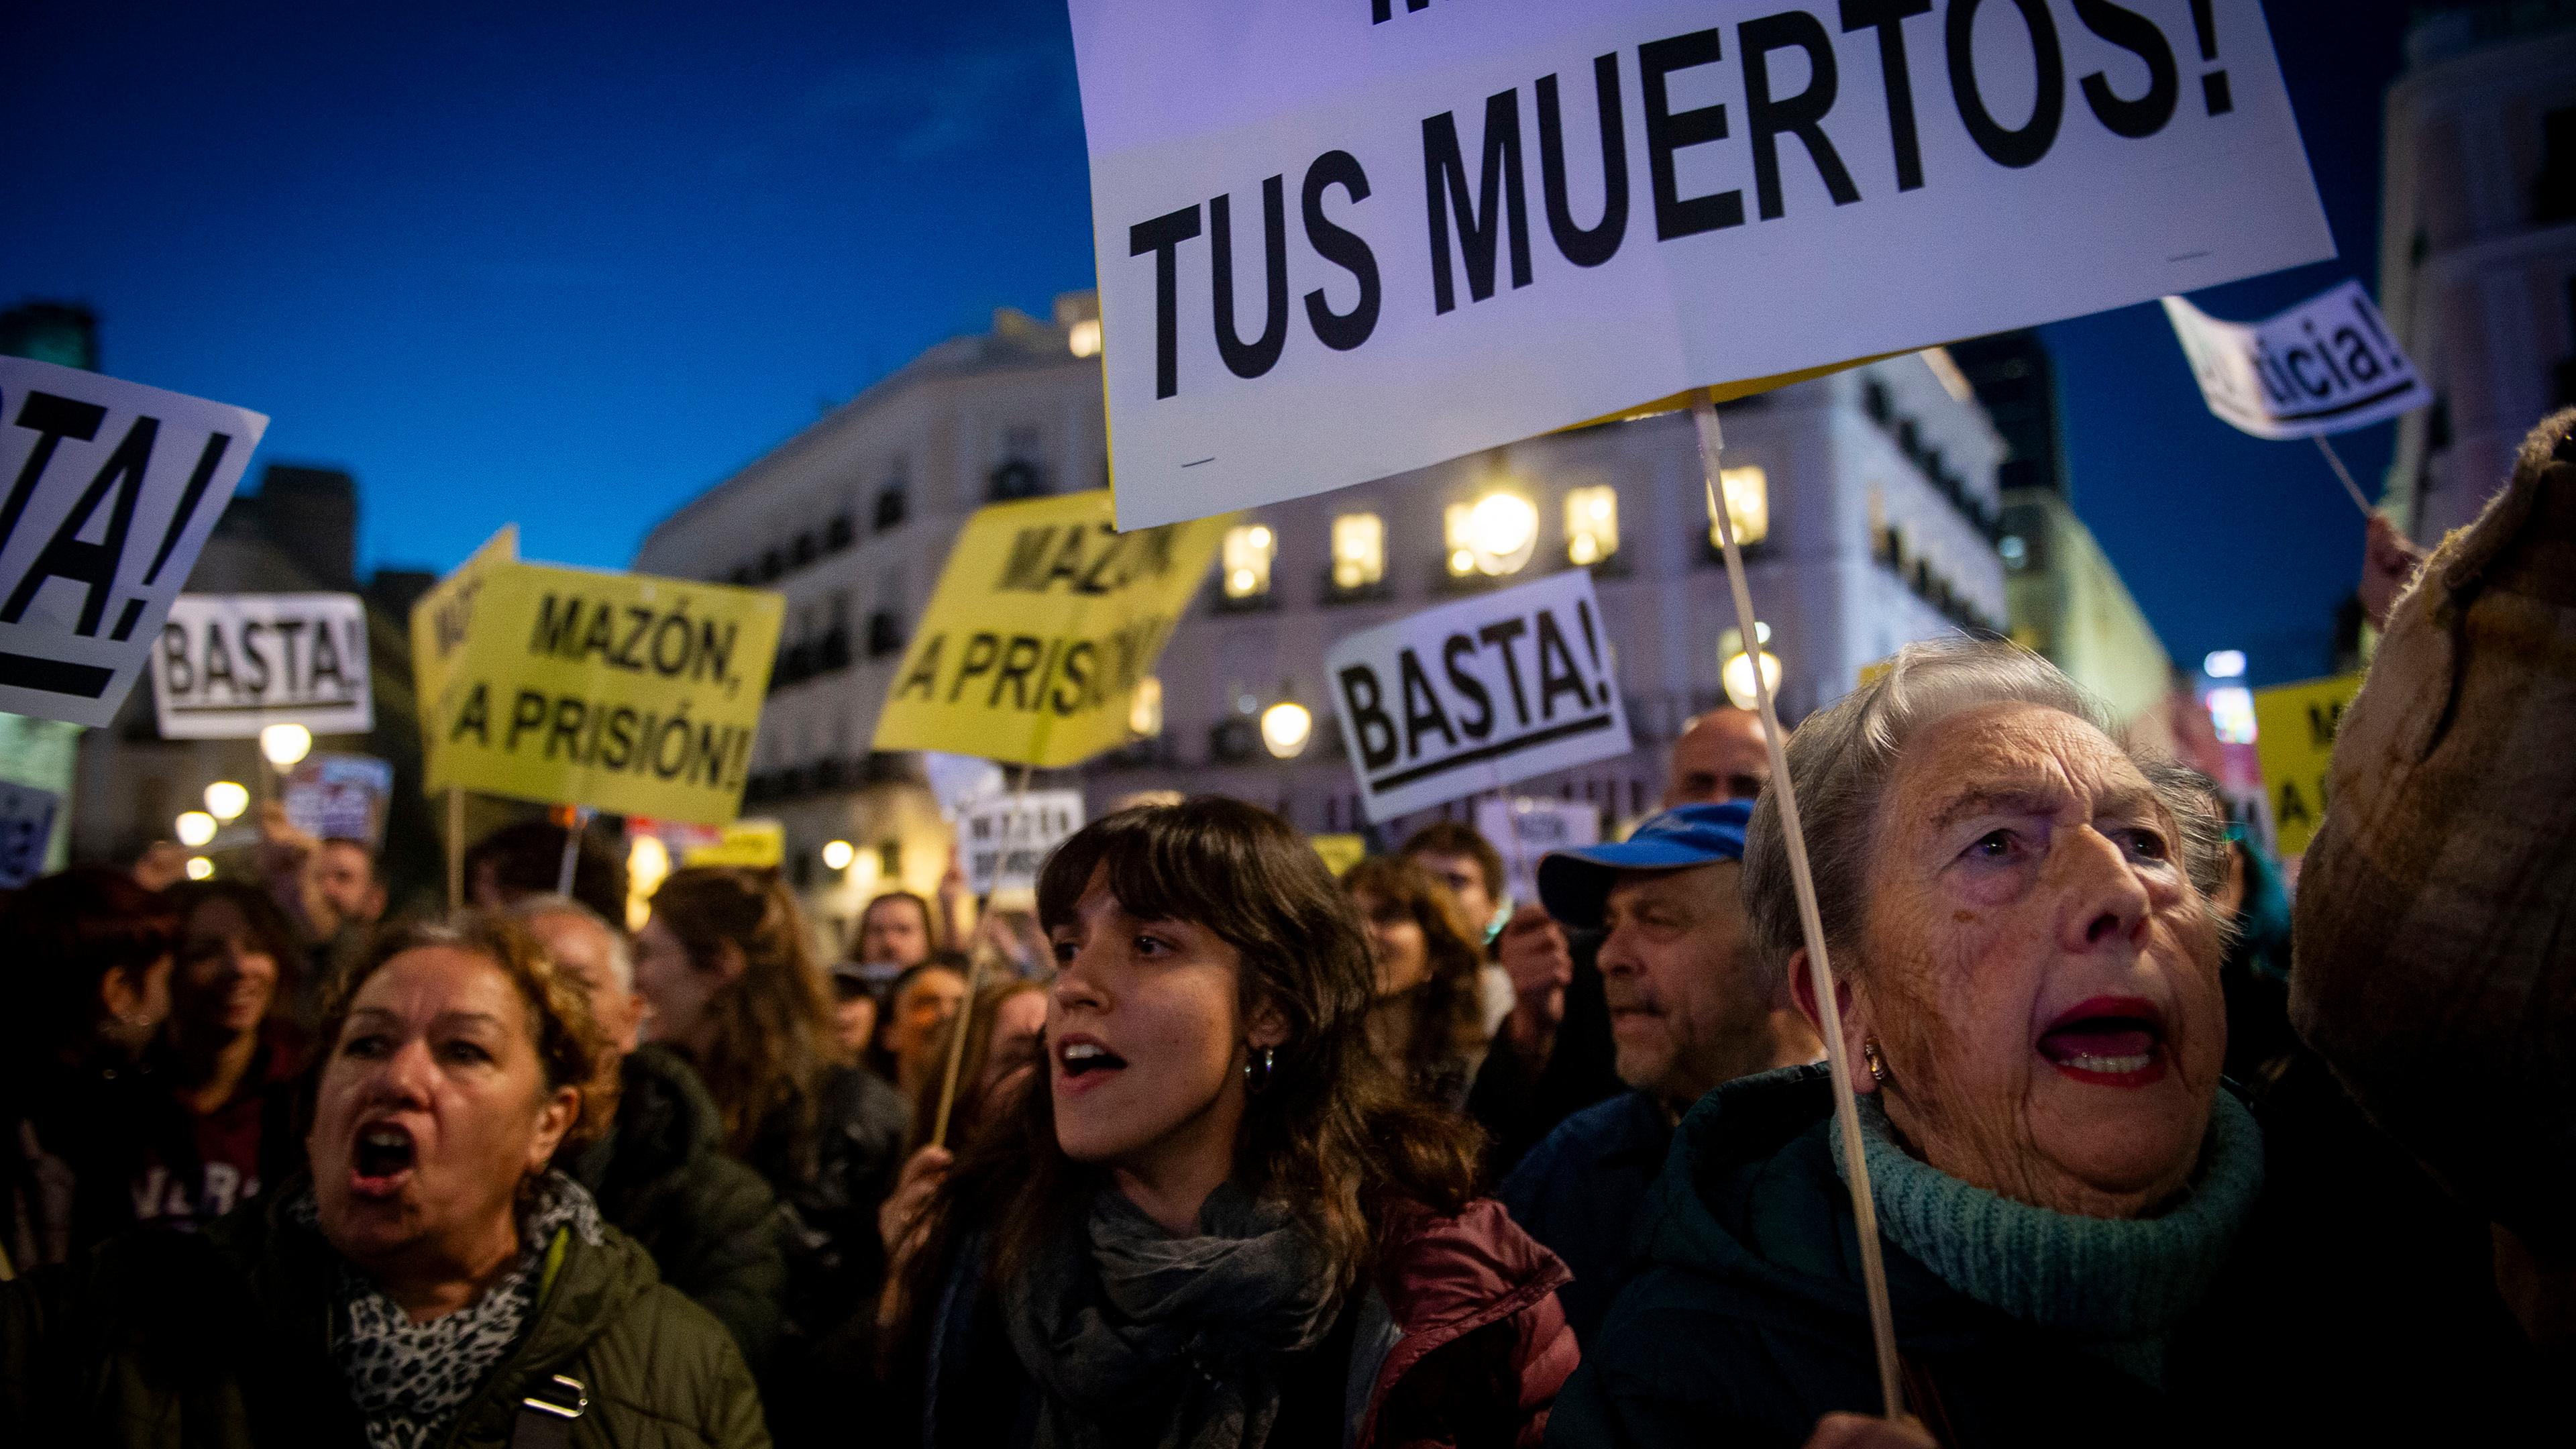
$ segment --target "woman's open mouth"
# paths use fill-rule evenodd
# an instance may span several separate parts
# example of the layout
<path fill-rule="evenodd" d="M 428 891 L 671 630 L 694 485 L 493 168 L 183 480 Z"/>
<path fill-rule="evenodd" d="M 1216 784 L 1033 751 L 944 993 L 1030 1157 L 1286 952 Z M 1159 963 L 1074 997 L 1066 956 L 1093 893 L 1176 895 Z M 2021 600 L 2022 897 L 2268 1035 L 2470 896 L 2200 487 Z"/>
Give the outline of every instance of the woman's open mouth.
<path fill-rule="evenodd" d="M 2037 1051 L 2062 1073 L 2077 1080 L 2100 1085 L 2141 1088 L 2161 1079 L 2166 1072 L 2165 1028 L 2160 1007 L 2140 997 L 2099 997 L 2087 1000 L 2059 1016 L 2038 1036 Z"/>
<path fill-rule="evenodd" d="M 1126 1067 L 1127 1062 L 1093 1038 L 1078 1035 L 1065 1038 L 1056 1045 L 1057 1089 L 1064 1092 L 1087 1090 L 1106 1080 L 1109 1075 Z"/>
<path fill-rule="evenodd" d="M 416 1164 L 417 1148 L 411 1130 L 397 1123 L 380 1121 L 363 1125 L 357 1133 L 351 1157 L 351 1191 L 363 1197 L 389 1197 L 404 1187 Z"/>

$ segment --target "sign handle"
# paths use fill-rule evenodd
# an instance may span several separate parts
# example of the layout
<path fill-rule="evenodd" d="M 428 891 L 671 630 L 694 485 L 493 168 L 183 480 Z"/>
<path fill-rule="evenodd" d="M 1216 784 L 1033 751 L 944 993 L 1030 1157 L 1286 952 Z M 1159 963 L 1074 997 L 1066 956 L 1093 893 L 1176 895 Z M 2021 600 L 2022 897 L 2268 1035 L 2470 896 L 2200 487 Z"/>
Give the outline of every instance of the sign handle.
<path fill-rule="evenodd" d="M 2373 516 L 2374 509 L 2324 434 L 2313 434 L 2312 438 L 2351 499 L 2366 519 Z"/>
<path fill-rule="evenodd" d="M 560 858 L 555 894 L 570 898 L 575 880 L 579 846 L 594 812 L 590 807 L 574 807 L 571 820 L 566 824 L 566 838 Z"/>
<path fill-rule="evenodd" d="M 1776 794 L 1827 1059 L 1841 1135 L 1846 1179 L 1854 1211 L 1885 1416 L 1894 1421 L 1904 1413 L 1898 1352 L 1848 1052 L 1837 1010 L 1838 1002 L 1797 805 L 1785 757 L 1784 735 L 1764 670 L 1751 669 L 1771 770 L 1769 789 Z M 1694 397 L 1692 412 L 1700 440 L 1708 505 L 1718 534 L 1741 638 L 1758 654 L 1760 635 L 1731 519 L 1721 500 L 1722 426 L 1705 391 Z"/>
<path fill-rule="evenodd" d="M 961 1002 L 945 1061 L 942 1086 L 929 1145 L 945 1147 L 959 1079 L 965 1042 L 975 1005 L 983 985 L 987 951 L 971 949 L 965 995 Z M 1019 767 L 1015 793 L 1015 814 L 1024 808 L 1034 767 L 1022 763 Z M 978 927 L 989 917 L 989 892 L 978 904 Z"/>
<path fill-rule="evenodd" d="M 463 858 L 464 802 L 461 787 L 450 785 L 446 791 L 446 863 L 447 909 L 451 915 L 463 909 Z"/>

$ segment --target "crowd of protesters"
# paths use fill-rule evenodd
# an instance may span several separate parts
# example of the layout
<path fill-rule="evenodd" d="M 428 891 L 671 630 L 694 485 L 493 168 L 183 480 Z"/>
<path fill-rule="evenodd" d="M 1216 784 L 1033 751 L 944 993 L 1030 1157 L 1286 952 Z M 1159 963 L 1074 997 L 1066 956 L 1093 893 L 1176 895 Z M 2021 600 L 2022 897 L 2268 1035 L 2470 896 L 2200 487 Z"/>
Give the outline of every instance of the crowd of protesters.
<path fill-rule="evenodd" d="M 2352 1013 L 2294 984 L 2368 963 L 2299 961 L 2285 876 L 2193 772 L 2128 747 L 2100 708 L 2044 660 L 2007 644 L 1959 639 L 1905 648 L 1885 671 L 1774 742 L 1753 714 L 1720 708 L 1681 732 L 1661 807 L 1615 842 L 1547 854 L 1517 901 L 1494 843 L 1446 820 L 1335 876 L 1278 815 L 1220 797 L 1135 803 L 1092 822 L 1045 860 L 1031 912 L 890 890 L 830 953 L 776 870 L 683 867 L 631 918 L 623 867 L 597 840 L 537 821 L 497 831 L 465 858 L 468 910 L 392 921 L 367 848 L 267 822 L 256 879 L 191 882 L 89 866 L 37 880 L 4 905 L 13 1008 L 0 1018 L 0 1426 L 22 1443 L 513 1445 L 1491 1446 L 2521 1441 L 2576 1361 L 2566 1215 L 2445 1190 L 2513 1175 L 2457 1148 L 2383 1134 L 2412 1101 L 2384 1069 L 2367 1115 L 2310 1040 L 2371 1041 Z M 1860 1141 L 1893 1311 L 1904 1418 L 1877 1419 L 1879 1368 L 1823 1035 L 1830 1012 L 1852 1052 Z M 1773 766 L 1794 786 L 1838 998 L 1820 1001 Z M 2514 487 L 2576 517 L 2575 412 L 2528 452 Z M 2390 636 L 2453 626 L 2401 601 Z M 2526 974 L 2566 996 L 2561 954 Z"/>

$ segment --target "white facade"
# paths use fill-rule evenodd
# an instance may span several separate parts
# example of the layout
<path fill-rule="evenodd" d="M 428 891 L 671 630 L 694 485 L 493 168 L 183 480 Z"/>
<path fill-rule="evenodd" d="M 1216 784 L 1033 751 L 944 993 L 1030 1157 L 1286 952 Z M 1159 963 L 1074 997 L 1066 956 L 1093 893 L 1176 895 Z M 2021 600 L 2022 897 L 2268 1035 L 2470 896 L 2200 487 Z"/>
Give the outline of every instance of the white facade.
<path fill-rule="evenodd" d="M 2408 66 L 2386 98 L 2381 307 L 2437 396 L 2436 406 L 2403 419 L 2390 475 L 2390 497 L 2410 509 L 2411 532 L 2427 544 L 2470 520 L 2507 478 L 2520 439 L 2548 412 L 2576 401 L 2576 12 L 2562 6 L 2492 5 L 2427 16 L 2407 36 Z"/>
<path fill-rule="evenodd" d="M 1170 641 L 1157 672 L 1164 690 L 1163 734 L 1081 770 L 1093 810 L 1147 789 L 1224 792 L 1275 807 L 1309 833 L 1360 829 L 1352 777 L 1331 724 L 1321 658 L 1340 636 L 1484 586 L 1506 585 L 1570 563 L 1567 494 L 1606 486 L 1615 492 L 1616 552 L 1594 572 L 1639 748 L 1630 755 L 1520 788 L 1599 803 L 1616 819 L 1650 808 L 1662 788 L 1664 746 L 1687 718 L 1723 700 L 1716 647 L 1733 614 L 1709 538 L 1699 452 L 1688 415 L 1668 414 L 1545 437 L 1392 479 L 1256 510 L 1239 521 L 1273 540 L 1267 591 L 1228 600 L 1221 567 Z M 1099 367 L 1069 350 L 1087 299 L 1065 299 L 1053 328 L 1007 313 L 995 333 L 945 342 L 658 526 L 636 559 L 639 570 L 764 583 L 789 595 L 788 658 L 803 644 L 815 673 L 787 670 L 764 715 L 749 813 L 785 820 L 796 874 L 823 918 L 844 930 L 867 895 L 896 882 L 926 893 L 946 864 L 946 839 L 926 790 L 904 762 L 866 757 L 874 720 L 954 533 L 1012 461 L 1031 463 L 1047 492 L 1100 486 L 1106 472 Z M 1726 466 L 1762 469 L 1769 534 L 1750 554 L 1750 582 L 1784 670 L 1782 702 L 1793 719 L 1840 695 L 1901 644 L 1964 626 L 2000 629 L 2007 614 L 1995 477 L 2004 446 L 1956 374 L 1910 355 L 1726 407 Z M 1536 507 L 1538 534 L 1522 567 L 1495 579 L 1453 577 L 1446 511 L 1502 489 Z M 1260 748 L 1253 717 L 1285 696 L 1313 710 L 1319 727 L 1302 757 L 1278 762 Z M 1374 514 L 1380 579 L 1352 590 L 1334 583 L 1336 519 Z M 828 839 L 852 840 L 859 863 L 836 875 L 810 859 Z M 878 529 L 874 498 L 899 479 L 907 497 L 902 521 Z M 867 648 L 870 614 L 891 615 L 882 656 Z M 797 540 L 811 535 L 811 562 L 796 567 Z"/>

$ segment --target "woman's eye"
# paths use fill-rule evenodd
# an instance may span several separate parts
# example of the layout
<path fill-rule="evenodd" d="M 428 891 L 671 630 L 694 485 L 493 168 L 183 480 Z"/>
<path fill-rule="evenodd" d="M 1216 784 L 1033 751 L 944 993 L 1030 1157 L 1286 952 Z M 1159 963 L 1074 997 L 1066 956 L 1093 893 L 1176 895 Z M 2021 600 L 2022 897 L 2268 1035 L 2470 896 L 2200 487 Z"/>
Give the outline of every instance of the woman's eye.
<path fill-rule="evenodd" d="M 2016 840 L 2010 831 L 1998 829 L 1982 836 L 1971 845 L 1967 853 L 1973 859 L 1989 861 L 2000 861 L 2010 859 L 2016 851 Z"/>
<path fill-rule="evenodd" d="M 441 1053 L 447 1060 L 463 1064 L 480 1064 L 491 1061 L 491 1054 L 478 1044 L 467 1041 L 456 1041 L 446 1044 Z"/>
<path fill-rule="evenodd" d="M 1051 944 L 1054 958 L 1060 966 L 1069 965 L 1077 954 L 1077 945 L 1074 941 L 1061 939 Z"/>
<path fill-rule="evenodd" d="M 2169 858 L 2170 852 L 2168 844 L 2160 832 L 2146 828 L 2136 828 L 2122 832 L 2129 850 L 2143 860 L 2163 861 Z"/>
<path fill-rule="evenodd" d="M 1170 950 L 1168 944 L 1158 937 L 1148 934 L 1143 934 L 1135 938 L 1135 948 L 1139 955 L 1152 956 Z"/>

